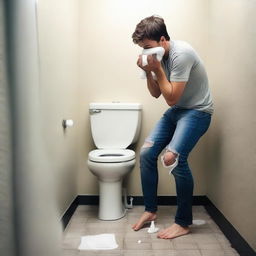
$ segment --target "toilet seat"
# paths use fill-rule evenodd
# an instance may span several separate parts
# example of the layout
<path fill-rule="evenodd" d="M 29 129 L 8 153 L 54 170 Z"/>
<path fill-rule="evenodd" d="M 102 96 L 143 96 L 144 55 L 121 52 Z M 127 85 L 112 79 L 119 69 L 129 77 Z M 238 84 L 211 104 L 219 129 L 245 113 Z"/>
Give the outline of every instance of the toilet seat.
<path fill-rule="evenodd" d="M 135 159 L 135 152 L 131 150 L 127 149 L 97 149 L 95 150 L 94 150 L 89 153 L 89 160 L 93 161 L 93 162 L 112 163 L 124 162 L 129 161 Z"/>

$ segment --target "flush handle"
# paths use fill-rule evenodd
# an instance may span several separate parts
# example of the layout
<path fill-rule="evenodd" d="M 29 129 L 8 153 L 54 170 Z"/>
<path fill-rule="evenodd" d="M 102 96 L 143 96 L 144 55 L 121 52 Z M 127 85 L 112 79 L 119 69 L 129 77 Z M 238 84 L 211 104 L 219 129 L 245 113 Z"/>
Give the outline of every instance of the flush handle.
<path fill-rule="evenodd" d="M 101 110 L 97 109 L 92 109 L 89 111 L 90 115 L 101 113 Z"/>

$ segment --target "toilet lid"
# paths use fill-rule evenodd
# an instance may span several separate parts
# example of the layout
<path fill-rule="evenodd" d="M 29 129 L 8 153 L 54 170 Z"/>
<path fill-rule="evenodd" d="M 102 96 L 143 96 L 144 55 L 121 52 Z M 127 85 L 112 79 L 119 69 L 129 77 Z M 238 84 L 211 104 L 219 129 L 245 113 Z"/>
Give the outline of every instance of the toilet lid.
<path fill-rule="evenodd" d="M 94 150 L 89 153 L 89 160 L 96 162 L 107 162 L 112 163 L 129 161 L 130 160 L 135 159 L 135 152 L 131 150 L 127 149 L 96 149 L 98 150 Z"/>

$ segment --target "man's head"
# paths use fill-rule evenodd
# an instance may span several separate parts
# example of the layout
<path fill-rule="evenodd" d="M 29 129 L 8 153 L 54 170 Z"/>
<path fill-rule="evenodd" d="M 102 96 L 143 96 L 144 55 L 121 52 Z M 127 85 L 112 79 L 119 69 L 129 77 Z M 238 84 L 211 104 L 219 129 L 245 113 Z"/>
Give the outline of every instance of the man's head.
<path fill-rule="evenodd" d="M 162 42 L 163 43 L 170 40 L 164 21 L 164 19 L 158 16 L 151 16 L 141 20 L 139 24 L 137 24 L 135 31 L 132 36 L 133 42 L 144 48 L 150 48 L 158 46 L 162 46 Z"/>

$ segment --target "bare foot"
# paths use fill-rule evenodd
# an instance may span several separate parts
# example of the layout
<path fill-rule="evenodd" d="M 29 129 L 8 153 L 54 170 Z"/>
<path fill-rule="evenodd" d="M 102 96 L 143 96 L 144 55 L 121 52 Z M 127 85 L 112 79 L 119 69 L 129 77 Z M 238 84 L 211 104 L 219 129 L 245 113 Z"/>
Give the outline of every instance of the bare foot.
<path fill-rule="evenodd" d="M 188 227 L 183 227 L 175 223 L 174 224 L 170 226 L 170 227 L 159 232 L 157 235 L 158 238 L 167 239 L 171 239 L 184 235 L 188 234 L 190 232 Z"/>
<path fill-rule="evenodd" d="M 142 215 L 141 217 L 136 224 L 133 225 L 132 228 L 135 232 L 136 231 L 142 228 L 145 223 L 149 221 L 152 221 L 156 219 L 156 213 L 149 212 L 145 211 Z"/>

